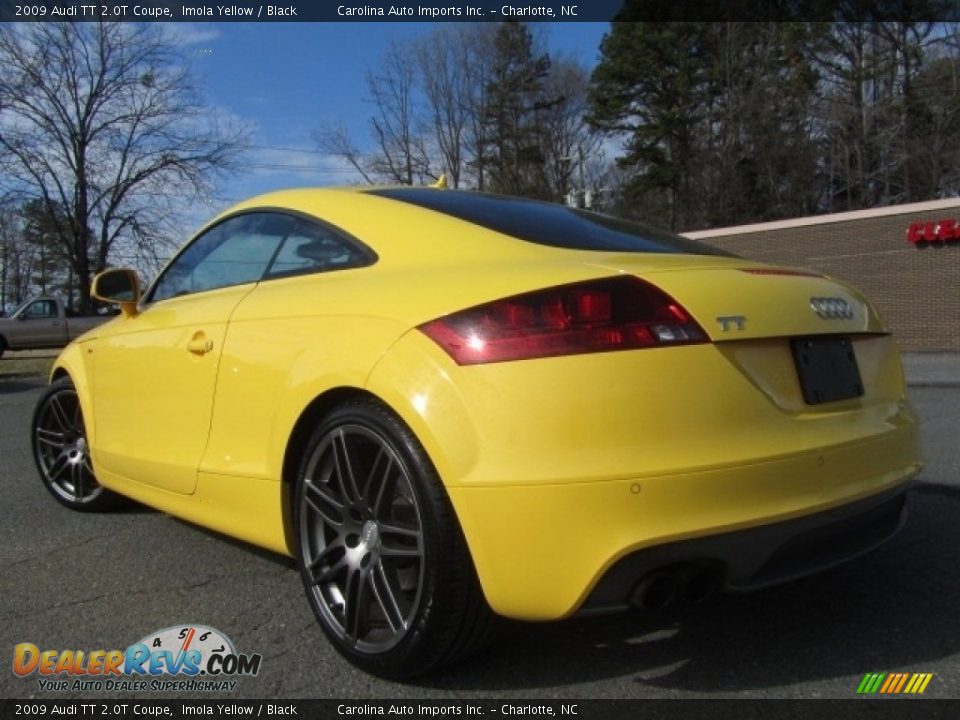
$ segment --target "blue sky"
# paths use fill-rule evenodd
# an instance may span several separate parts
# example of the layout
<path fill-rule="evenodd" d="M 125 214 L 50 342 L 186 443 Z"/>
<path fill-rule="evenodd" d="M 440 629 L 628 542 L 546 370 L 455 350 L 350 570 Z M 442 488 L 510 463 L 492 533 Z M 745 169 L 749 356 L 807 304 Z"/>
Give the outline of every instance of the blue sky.
<path fill-rule="evenodd" d="M 340 161 L 319 154 L 310 136 L 321 121 L 342 122 L 352 129 L 356 142 L 366 142 L 370 105 L 366 102 L 365 71 L 375 65 L 391 39 L 401 40 L 426 34 L 433 26 L 429 23 L 359 23 L 179 24 L 171 28 L 192 64 L 204 101 L 223 115 L 253 127 L 252 148 L 244 171 L 220 184 L 217 197 L 208 203 L 206 218 L 232 202 L 257 193 L 292 186 L 345 184 L 356 178 Z M 573 55 L 592 68 L 600 41 L 609 23 L 553 23 L 537 25 L 551 53 Z"/>

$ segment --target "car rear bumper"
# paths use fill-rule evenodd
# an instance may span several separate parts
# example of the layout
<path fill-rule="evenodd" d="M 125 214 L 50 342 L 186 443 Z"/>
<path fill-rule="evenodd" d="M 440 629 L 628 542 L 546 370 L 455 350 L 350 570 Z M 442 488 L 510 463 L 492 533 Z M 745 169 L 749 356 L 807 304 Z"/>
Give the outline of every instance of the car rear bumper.
<path fill-rule="evenodd" d="M 669 599 L 663 592 L 700 599 L 714 589 L 741 591 L 753 590 L 801 577 L 845 562 L 878 547 L 899 531 L 907 520 L 907 488 L 901 485 L 889 491 L 837 508 L 783 522 L 646 548 L 622 557 L 603 576 L 580 608 L 582 614 L 609 612 L 664 603 Z M 658 577 L 664 577 L 667 584 L 653 598 L 652 583 Z"/>
<path fill-rule="evenodd" d="M 721 585 L 731 589 L 750 589 L 786 580 L 843 562 L 876 546 L 896 532 L 905 517 L 903 499 L 907 482 L 920 468 L 914 427 L 891 432 L 883 438 L 762 463 L 665 476 L 545 486 L 453 487 L 448 489 L 469 544 L 488 601 L 499 614 L 525 620 L 550 620 L 568 616 L 581 609 L 597 611 L 625 607 L 637 582 L 657 568 L 683 564 L 712 569 Z"/>

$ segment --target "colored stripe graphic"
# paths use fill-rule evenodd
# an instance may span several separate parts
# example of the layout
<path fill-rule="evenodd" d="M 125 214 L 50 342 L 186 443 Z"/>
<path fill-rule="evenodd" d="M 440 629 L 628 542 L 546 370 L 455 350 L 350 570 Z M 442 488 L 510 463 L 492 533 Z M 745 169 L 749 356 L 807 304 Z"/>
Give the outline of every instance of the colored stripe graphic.
<path fill-rule="evenodd" d="M 887 675 L 884 673 L 868 673 L 863 679 L 857 691 L 858 693 L 865 694 L 871 694 L 876 693 L 880 686 L 880 684 Z"/>
<path fill-rule="evenodd" d="M 855 691 L 859 694 L 923 694 L 933 677 L 933 673 L 866 673 Z"/>

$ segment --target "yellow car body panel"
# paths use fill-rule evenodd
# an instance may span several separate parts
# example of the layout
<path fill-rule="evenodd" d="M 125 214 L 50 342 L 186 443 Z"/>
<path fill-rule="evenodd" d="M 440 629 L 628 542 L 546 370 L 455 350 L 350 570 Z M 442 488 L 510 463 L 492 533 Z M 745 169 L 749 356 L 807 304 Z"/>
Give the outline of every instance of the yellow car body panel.
<path fill-rule="evenodd" d="M 737 258 L 645 253 L 603 253 L 542 247 L 428 210 L 356 191 L 293 190 L 250 199 L 222 215 L 253 209 L 286 209 L 322 219 L 372 246 L 379 259 L 368 267 L 272 280 L 145 304 L 134 317 L 116 318 L 90 339 L 65 349 L 56 367 L 74 378 L 85 417 L 97 418 L 89 432 L 96 475 L 104 486 L 180 517 L 274 550 L 293 554 L 286 464 L 295 425 L 314 401 L 333 389 L 369 393 L 390 407 L 418 437 L 448 491 L 488 601 L 497 613 L 542 621 L 574 613 L 612 564 L 638 549 L 801 517 L 884 492 L 904 483 L 920 467 L 915 418 L 906 396 L 896 345 L 867 301 L 855 290 L 826 277 L 743 272 L 763 267 Z M 704 328 L 710 343 L 461 366 L 416 327 L 449 313 L 530 290 L 624 274 L 641 276 L 677 299 Z M 801 394 L 788 337 L 825 333 L 851 335 L 865 391 L 864 396 L 810 407 Z M 852 316 L 824 321 L 811 312 L 809 300 L 817 296 L 843 297 L 853 309 Z M 198 355 L 186 348 L 199 331 L 213 345 Z M 741 327 L 720 325 L 721 316 L 745 316 Z"/>
<path fill-rule="evenodd" d="M 94 417 L 98 440 L 91 448 L 97 468 L 176 492 L 190 495 L 195 489 L 199 462 L 206 447 L 215 392 L 218 364 L 227 330 L 227 322 L 234 308 L 255 286 L 251 284 L 213 290 L 193 296 L 175 297 L 154 305 L 142 313 L 107 324 L 88 347 L 95 353 L 97 366 Z"/>
<path fill-rule="evenodd" d="M 61 376 L 67 376 L 72 379 L 76 388 L 83 416 L 87 418 L 92 418 L 93 407 L 92 402 L 94 377 L 94 356 L 90 347 L 83 342 L 84 335 L 62 348 L 51 368 L 50 377 L 51 382 Z M 88 420 L 86 430 L 88 441 L 92 443 L 95 439 L 95 427 Z"/>
<path fill-rule="evenodd" d="M 826 412 L 804 406 L 786 341 L 764 340 L 525 361 L 458 368 L 422 334 L 410 333 L 371 375 L 370 389 L 390 402 L 421 439 L 446 482 L 491 607 L 506 616 L 540 620 L 562 617 L 575 611 L 605 570 L 622 556 L 644 547 L 786 520 L 883 492 L 905 481 L 920 469 L 916 416 L 905 398 L 900 368 L 889 336 L 868 336 L 854 341 L 865 385 L 871 389 L 861 398 L 837 402 Z"/>
<path fill-rule="evenodd" d="M 188 495 L 140 482 L 106 470 L 94 463 L 98 482 L 107 488 L 155 509 L 281 554 L 290 555 L 292 547 L 285 524 L 287 517 L 286 504 L 289 500 L 289 486 L 275 480 L 263 480 L 232 475 L 226 476 L 208 473 L 199 473 L 194 492 Z"/>

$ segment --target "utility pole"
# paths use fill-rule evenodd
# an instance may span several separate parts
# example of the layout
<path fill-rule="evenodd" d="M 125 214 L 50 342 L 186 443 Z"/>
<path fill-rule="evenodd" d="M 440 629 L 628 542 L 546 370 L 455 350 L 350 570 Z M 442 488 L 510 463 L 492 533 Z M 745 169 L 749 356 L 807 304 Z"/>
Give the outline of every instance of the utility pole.
<path fill-rule="evenodd" d="M 584 173 L 584 157 L 582 145 L 578 145 L 577 151 L 578 157 L 578 207 L 583 208 L 587 206 L 586 199 L 586 193 Z"/>
<path fill-rule="evenodd" d="M 7 270 L 8 246 L 5 237 L 0 245 L 1 254 L 0 255 L 0 317 L 5 316 L 7 301 Z"/>
<path fill-rule="evenodd" d="M 589 207 L 592 203 L 587 203 L 587 194 L 585 184 L 584 154 L 582 146 L 578 144 L 576 156 L 571 156 L 561 157 L 560 160 L 568 163 L 576 160 L 578 164 L 578 181 L 577 186 L 572 192 L 567 194 L 566 204 L 571 207 L 582 208 Z"/>

